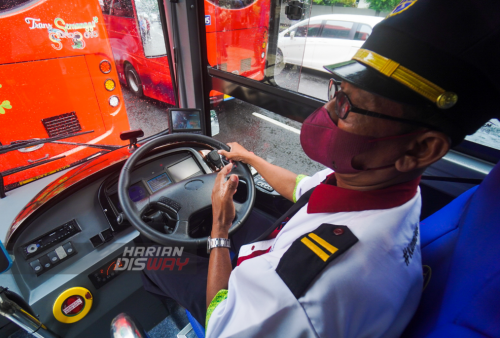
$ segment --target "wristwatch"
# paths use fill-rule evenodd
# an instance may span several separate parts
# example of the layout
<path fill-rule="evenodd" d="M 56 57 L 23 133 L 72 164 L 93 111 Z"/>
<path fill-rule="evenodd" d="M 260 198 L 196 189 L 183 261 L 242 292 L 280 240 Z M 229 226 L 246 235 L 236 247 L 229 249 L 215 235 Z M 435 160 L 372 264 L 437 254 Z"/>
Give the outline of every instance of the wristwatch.
<path fill-rule="evenodd" d="M 211 249 L 216 248 L 223 247 L 221 248 L 226 248 L 230 249 L 231 247 L 230 243 L 230 239 L 222 238 L 211 238 L 209 235 L 207 242 L 207 253 L 210 253 Z"/>

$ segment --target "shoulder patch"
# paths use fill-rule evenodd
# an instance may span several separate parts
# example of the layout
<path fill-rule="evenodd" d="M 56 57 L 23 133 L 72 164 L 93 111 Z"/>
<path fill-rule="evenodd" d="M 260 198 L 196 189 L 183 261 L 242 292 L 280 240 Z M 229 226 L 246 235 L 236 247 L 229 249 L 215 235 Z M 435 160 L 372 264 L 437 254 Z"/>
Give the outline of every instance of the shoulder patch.
<path fill-rule="evenodd" d="M 417 2 L 417 0 L 402 0 L 391 12 L 388 16 L 389 17 L 399 14 L 406 10 Z"/>
<path fill-rule="evenodd" d="M 328 224 L 324 223 L 315 230 L 300 237 L 292 243 L 290 247 L 282 257 L 276 269 L 277 273 L 288 287 L 297 299 L 301 297 L 317 275 L 331 262 L 355 244 L 358 240 L 356 236 L 351 232 L 347 226 Z"/>

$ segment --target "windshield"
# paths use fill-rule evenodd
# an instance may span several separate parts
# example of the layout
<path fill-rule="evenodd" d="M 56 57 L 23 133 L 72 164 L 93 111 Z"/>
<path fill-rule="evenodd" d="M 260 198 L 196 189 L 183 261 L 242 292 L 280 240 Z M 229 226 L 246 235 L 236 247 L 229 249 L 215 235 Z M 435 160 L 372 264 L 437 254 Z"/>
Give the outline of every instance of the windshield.
<path fill-rule="evenodd" d="M 7 191 L 127 145 L 129 141 L 120 139 L 120 132 L 142 128 L 146 137 L 167 131 L 169 127 L 168 109 L 178 105 L 174 72 L 175 62 L 168 52 L 175 41 L 169 42 L 173 34 L 165 26 L 166 20 L 158 0 L 70 0 L 71 4 L 61 15 L 60 8 L 67 3 L 60 0 L 28 1 L 4 1 L 0 9 L 0 34 L 10 43 L 4 43 L 0 61 L 0 172 Z M 399 1 L 327 1 L 283 2 L 267 0 L 229 1 L 204 0 L 204 21 L 208 63 L 212 69 L 304 95 L 326 103 L 330 76 L 322 66 L 350 60 L 370 35 L 373 29 Z M 223 93 L 212 91 L 210 95 L 211 110 L 202 114 L 212 122 L 212 135 L 225 142 L 240 141 L 264 157 L 285 165 L 298 166 L 297 171 L 312 172 L 319 169 L 301 153 L 291 157 L 286 149 L 298 144 L 302 119 L 277 109 L 273 112 L 257 107 L 251 107 Z M 500 121 L 493 120 L 467 139 L 471 143 L 494 149 L 500 149 Z M 266 137 L 265 146 L 253 146 L 257 139 Z"/>

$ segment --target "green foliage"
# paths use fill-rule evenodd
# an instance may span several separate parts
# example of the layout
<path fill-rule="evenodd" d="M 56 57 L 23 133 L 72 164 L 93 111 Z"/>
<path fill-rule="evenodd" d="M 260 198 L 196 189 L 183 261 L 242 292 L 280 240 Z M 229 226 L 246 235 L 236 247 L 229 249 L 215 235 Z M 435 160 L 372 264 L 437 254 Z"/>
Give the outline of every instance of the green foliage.
<path fill-rule="evenodd" d="M 366 1 L 370 4 L 368 8 L 373 9 L 378 12 L 385 11 L 391 11 L 402 1 L 400 0 L 368 0 Z"/>
<path fill-rule="evenodd" d="M 355 6 L 356 2 L 356 0 L 312 0 L 313 4 L 318 5 L 329 5 L 327 6 L 336 5 L 334 4 L 340 3 L 344 5 L 344 7 L 351 7 Z"/>

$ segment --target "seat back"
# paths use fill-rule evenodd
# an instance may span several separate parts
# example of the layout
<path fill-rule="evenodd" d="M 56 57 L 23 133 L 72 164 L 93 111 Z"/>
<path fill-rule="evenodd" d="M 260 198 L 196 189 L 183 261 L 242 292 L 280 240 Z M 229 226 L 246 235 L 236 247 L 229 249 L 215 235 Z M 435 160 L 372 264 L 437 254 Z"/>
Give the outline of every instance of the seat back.
<path fill-rule="evenodd" d="M 426 284 L 418 310 L 402 337 L 420 337 L 500 337 L 500 162 L 478 187 L 474 187 L 457 198 L 451 203 L 433 215 L 421 222 L 421 246 Z"/>

